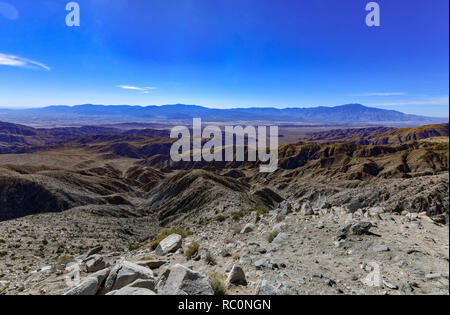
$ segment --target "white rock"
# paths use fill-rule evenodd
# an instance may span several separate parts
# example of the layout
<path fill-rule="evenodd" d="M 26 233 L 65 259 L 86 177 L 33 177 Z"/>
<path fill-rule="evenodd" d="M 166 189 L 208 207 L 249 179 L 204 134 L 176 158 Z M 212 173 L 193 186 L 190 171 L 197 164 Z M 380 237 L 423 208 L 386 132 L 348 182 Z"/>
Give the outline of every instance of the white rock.
<path fill-rule="evenodd" d="M 153 272 L 149 268 L 143 267 L 132 262 L 124 261 L 124 262 L 117 264 L 111 271 L 108 277 L 105 282 L 103 293 L 107 293 L 111 291 L 119 289 L 130 284 L 139 279 L 149 280 L 153 280 Z"/>
<path fill-rule="evenodd" d="M 243 234 L 251 232 L 255 230 L 256 228 L 255 224 L 251 223 L 249 223 L 245 225 L 243 229 L 242 229 L 240 233 Z"/>
<path fill-rule="evenodd" d="M 132 295 L 138 295 L 136 296 L 143 295 L 156 295 L 156 293 L 148 289 L 142 288 L 138 288 L 127 286 L 118 290 L 112 291 L 105 295 L 117 295 L 121 296 Z"/>
<path fill-rule="evenodd" d="M 172 234 L 167 237 L 161 241 L 155 250 L 156 255 L 165 255 L 169 253 L 173 253 L 174 252 L 182 246 L 182 236 L 178 234 Z"/>
<path fill-rule="evenodd" d="M 76 286 L 63 295 L 77 295 L 81 296 L 92 295 L 96 295 L 99 290 L 101 285 L 108 275 L 110 271 L 109 268 L 102 270 L 95 273 L 82 280 L 81 283 Z"/>
<path fill-rule="evenodd" d="M 289 237 L 286 233 L 280 233 L 273 239 L 272 244 L 276 244 L 277 245 L 281 244 L 286 241 Z"/>
<path fill-rule="evenodd" d="M 158 294 L 167 295 L 213 295 L 214 293 L 212 285 L 210 279 L 197 272 L 195 272 L 179 264 L 177 264 L 169 269 L 170 271 L 168 277 L 160 291 L 158 291 Z"/>

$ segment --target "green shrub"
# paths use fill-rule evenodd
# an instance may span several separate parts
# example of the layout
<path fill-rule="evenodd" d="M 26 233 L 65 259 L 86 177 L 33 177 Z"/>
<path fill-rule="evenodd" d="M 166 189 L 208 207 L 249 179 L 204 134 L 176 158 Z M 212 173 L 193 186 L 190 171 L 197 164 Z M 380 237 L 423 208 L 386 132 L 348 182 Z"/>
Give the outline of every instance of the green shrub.
<path fill-rule="evenodd" d="M 222 222 L 226 220 L 226 217 L 222 215 L 220 215 L 216 217 L 216 221 L 218 222 Z"/>
<path fill-rule="evenodd" d="M 233 220 L 237 221 L 241 219 L 247 212 L 246 210 L 241 210 L 237 212 L 234 212 L 232 215 Z"/>
<path fill-rule="evenodd" d="M 269 243 L 273 243 L 272 242 L 279 233 L 280 232 L 276 231 L 271 233 L 270 233 L 267 238 L 267 240 Z"/>
<path fill-rule="evenodd" d="M 188 258 L 186 259 L 191 259 L 195 254 L 196 253 L 197 253 L 199 248 L 199 244 L 197 243 L 193 243 L 192 245 L 188 246 L 187 251 L 186 249 L 185 256 Z"/>
<path fill-rule="evenodd" d="M 261 216 L 266 214 L 270 211 L 265 207 L 263 206 L 259 206 L 255 208 L 250 211 L 255 212 L 256 212 L 258 216 Z"/>
<path fill-rule="evenodd" d="M 214 292 L 214 295 L 221 296 L 226 295 L 226 288 L 222 281 L 217 278 L 218 277 L 213 277 L 211 280 Z"/>

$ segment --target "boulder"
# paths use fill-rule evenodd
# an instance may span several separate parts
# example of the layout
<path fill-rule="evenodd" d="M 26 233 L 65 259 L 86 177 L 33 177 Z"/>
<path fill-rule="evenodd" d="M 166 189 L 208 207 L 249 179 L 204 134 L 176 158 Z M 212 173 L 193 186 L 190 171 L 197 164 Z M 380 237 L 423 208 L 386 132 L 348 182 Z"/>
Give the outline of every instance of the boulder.
<path fill-rule="evenodd" d="M 289 202 L 285 200 L 284 202 L 283 200 L 279 206 L 280 210 L 280 213 L 285 215 L 289 214 L 293 212 L 292 204 Z"/>
<path fill-rule="evenodd" d="M 390 251 L 389 247 L 383 244 L 381 244 L 373 246 L 372 250 L 375 252 L 386 252 Z"/>
<path fill-rule="evenodd" d="M 281 232 L 285 230 L 286 230 L 287 224 L 282 222 L 281 222 L 277 224 L 272 228 L 272 233 L 277 232 Z"/>
<path fill-rule="evenodd" d="M 314 215 L 314 212 L 309 202 L 305 202 L 304 204 L 303 202 L 301 209 L 301 213 L 306 216 L 313 215 Z"/>
<path fill-rule="evenodd" d="M 266 280 L 262 280 L 258 285 L 256 289 L 255 295 L 279 295 L 279 291 L 267 281 Z"/>
<path fill-rule="evenodd" d="M 161 289 L 158 293 L 164 295 L 214 295 L 214 291 L 211 282 L 209 278 L 197 272 L 195 272 L 184 266 L 177 264 L 169 269 L 169 273 L 167 278 L 164 283 Z"/>
<path fill-rule="evenodd" d="M 93 248 L 88 251 L 85 255 L 86 259 L 87 258 L 93 255 L 97 254 L 103 250 L 103 246 L 100 246 Z"/>
<path fill-rule="evenodd" d="M 251 232 L 255 230 L 256 228 L 255 224 L 251 223 L 249 223 L 245 225 L 243 229 L 242 229 L 240 233 L 243 234 Z"/>
<path fill-rule="evenodd" d="M 280 233 L 273 239 L 272 244 L 278 245 L 283 243 L 284 242 L 289 238 L 288 234 L 284 233 Z"/>
<path fill-rule="evenodd" d="M 138 296 L 149 295 L 156 295 L 156 293 L 148 289 L 143 288 L 139 288 L 127 286 L 118 290 L 112 291 L 105 295 L 117 295 L 121 296 L 134 295 Z"/>
<path fill-rule="evenodd" d="M 111 271 L 108 277 L 105 282 L 104 288 L 102 293 L 105 294 L 111 291 L 117 290 L 126 286 L 130 284 L 139 279 L 150 280 L 154 280 L 153 273 L 150 269 L 128 261 L 124 261 L 124 262 L 117 264 Z"/>
<path fill-rule="evenodd" d="M 362 221 L 360 222 L 359 222 L 352 224 L 350 230 L 352 234 L 357 235 L 361 235 L 366 234 L 368 233 L 370 228 L 373 226 L 370 222 Z"/>
<path fill-rule="evenodd" d="M 269 262 L 268 259 L 264 258 L 260 258 L 262 259 L 257 260 L 254 264 L 257 270 L 258 269 L 262 269 L 268 266 Z"/>
<path fill-rule="evenodd" d="M 82 282 L 64 294 L 65 295 L 77 295 L 81 296 L 92 295 L 96 295 L 104 281 L 107 277 L 111 269 L 107 268 L 97 272 L 89 276 L 81 281 Z"/>
<path fill-rule="evenodd" d="M 145 261 L 140 261 L 136 262 L 136 264 L 152 269 L 157 269 L 162 266 L 169 262 L 165 260 L 143 260 Z"/>
<path fill-rule="evenodd" d="M 359 235 L 368 234 L 369 230 L 372 226 L 373 225 L 369 222 L 364 221 L 358 222 L 352 221 L 354 220 L 349 220 L 346 224 L 339 229 L 336 234 L 336 239 L 338 240 L 345 239 L 348 233 L 350 232 L 355 235 Z"/>
<path fill-rule="evenodd" d="M 101 255 L 96 254 L 89 256 L 85 261 L 85 268 L 87 273 L 89 273 L 96 272 L 105 268 L 106 267 L 106 263 Z"/>
<path fill-rule="evenodd" d="M 160 242 L 155 250 L 155 253 L 160 256 L 175 252 L 178 249 L 182 246 L 182 236 L 178 234 L 171 234 Z"/>
<path fill-rule="evenodd" d="M 226 281 L 227 285 L 233 284 L 236 285 L 247 285 L 247 282 L 245 274 L 243 270 L 240 266 L 235 264 L 232 268 L 230 272 Z"/>

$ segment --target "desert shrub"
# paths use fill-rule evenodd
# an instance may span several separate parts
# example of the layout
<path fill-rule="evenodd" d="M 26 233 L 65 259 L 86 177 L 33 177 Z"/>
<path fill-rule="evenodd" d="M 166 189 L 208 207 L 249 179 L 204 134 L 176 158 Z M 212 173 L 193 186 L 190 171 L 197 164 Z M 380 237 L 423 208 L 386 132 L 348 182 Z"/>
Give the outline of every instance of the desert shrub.
<path fill-rule="evenodd" d="M 212 254 L 208 251 L 207 251 L 204 258 L 206 263 L 209 265 L 216 265 L 216 261 Z"/>
<path fill-rule="evenodd" d="M 212 278 L 211 281 L 213 287 L 214 295 L 221 296 L 226 295 L 226 288 L 222 281 L 216 276 Z"/>
<path fill-rule="evenodd" d="M 216 217 L 216 221 L 218 222 L 222 222 L 226 220 L 226 217 L 222 215 L 220 215 Z"/>
<path fill-rule="evenodd" d="M 193 243 L 192 245 L 188 246 L 187 251 L 186 249 L 185 256 L 188 258 L 186 259 L 190 259 L 198 252 L 199 246 L 199 244 L 197 243 Z"/>
<path fill-rule="evenodd" d="M 279 233 L 280 232 L 276 231 L 271 233 L 270 233 L 267 238 L 267 240 L 269 243 L 273 243 L 272 242 Z"/>
<path fill-rule="evenodd" d="M 151 250 L 155 250 L 161 241 L 167 237 L 172 234 L 178 234 L 182 236 L 183 238 L 188 236 L 192 234 L 192 233 L 189 229 L 175 228 L 163 228 L 156 237 L 150 244 L 150 246 Z"/>
<path fill-rule="evenodd" d="M 255 208 L 250 211 L 255 212 L 256 212 L 258 216 L 261 216 L 266 214 L 270 211 L 265 207 L 263 206 L 259 206 Z"/>
<path fill-rule="evenodd" d="M 42 239 L 42 243 L 44 246 L 48 245 L 48 242 L 45 238 L 43 241 Z"/>
<path fill-rule="evenodd" d="M 141 243 L 136 243 L 134 244 L 130 244 L 129 247 L 129 251 L 130 251 L 136 250 L 140 248 L 145 244 Z"/>
<path fill-rule="evenodd" d="M 246 210 L 241 210 L 237 212 L 234 212 L 232 215 L 233 220 L 237 221 L 241 219 L 243 217 L 244 217 L 247 212 Z"/>

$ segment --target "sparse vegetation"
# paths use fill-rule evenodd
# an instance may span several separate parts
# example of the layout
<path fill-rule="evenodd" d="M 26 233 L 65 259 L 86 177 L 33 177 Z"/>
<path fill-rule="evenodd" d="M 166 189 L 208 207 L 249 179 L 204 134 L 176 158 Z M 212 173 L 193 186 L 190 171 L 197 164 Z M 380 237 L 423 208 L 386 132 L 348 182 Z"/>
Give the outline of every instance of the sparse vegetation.
<path fill-rule="evenodd" d="M 267 240 L 269 243 L 273 243 L 272 242 L 279 233 L 280 232 L 276 231 L 271 233 L 270 233 L 267 238 Z"/>
<path fill-rule="evenodd" d="M 214 295 L 221 296 L 226 295 L 226 288 L 223 282 L 219 279 L 217 275 L 213 277 L 212 276 L 211 280 L 214 292 Z"/>
<path fill-rule="evenodd" d="M 129 246 L 129 250 L 131 251 L 136 250 L 142 247 L 143 245 L 144 247 L 144 243 L 137 243 L 133 244 L 130 244 Z"/>
<path fill-rule="evenodd" d="M 191 259 L 198 251 L 199 247 L 199 244 L 197 243 L 193 243 L 192 245 L 188 246 L 187 251 L 186 249 L 185 255 L 187 259 Z"/>
<path fill-rule="evenodd" d="M 222 222 L 226 220 L 226 217 L 222 215 L 220 215 L 216 217 L 216 221 L 218 222 Z"/>
<path fill-rule="evenodd" d="M 237 221 L 239 220 L 246 215 L 247 211 L 245 210 L 241 210 L 237 212 L 234 212 L 232 215 L 233 220 Z"/>
<path fill-rule="evenodd" d="M 213 255 L 208 251 L 205 254 L 205 258 L 204 256 L 205 262 L 209 265 L 215 265 L 217 264 L 215 259 Z"/>

